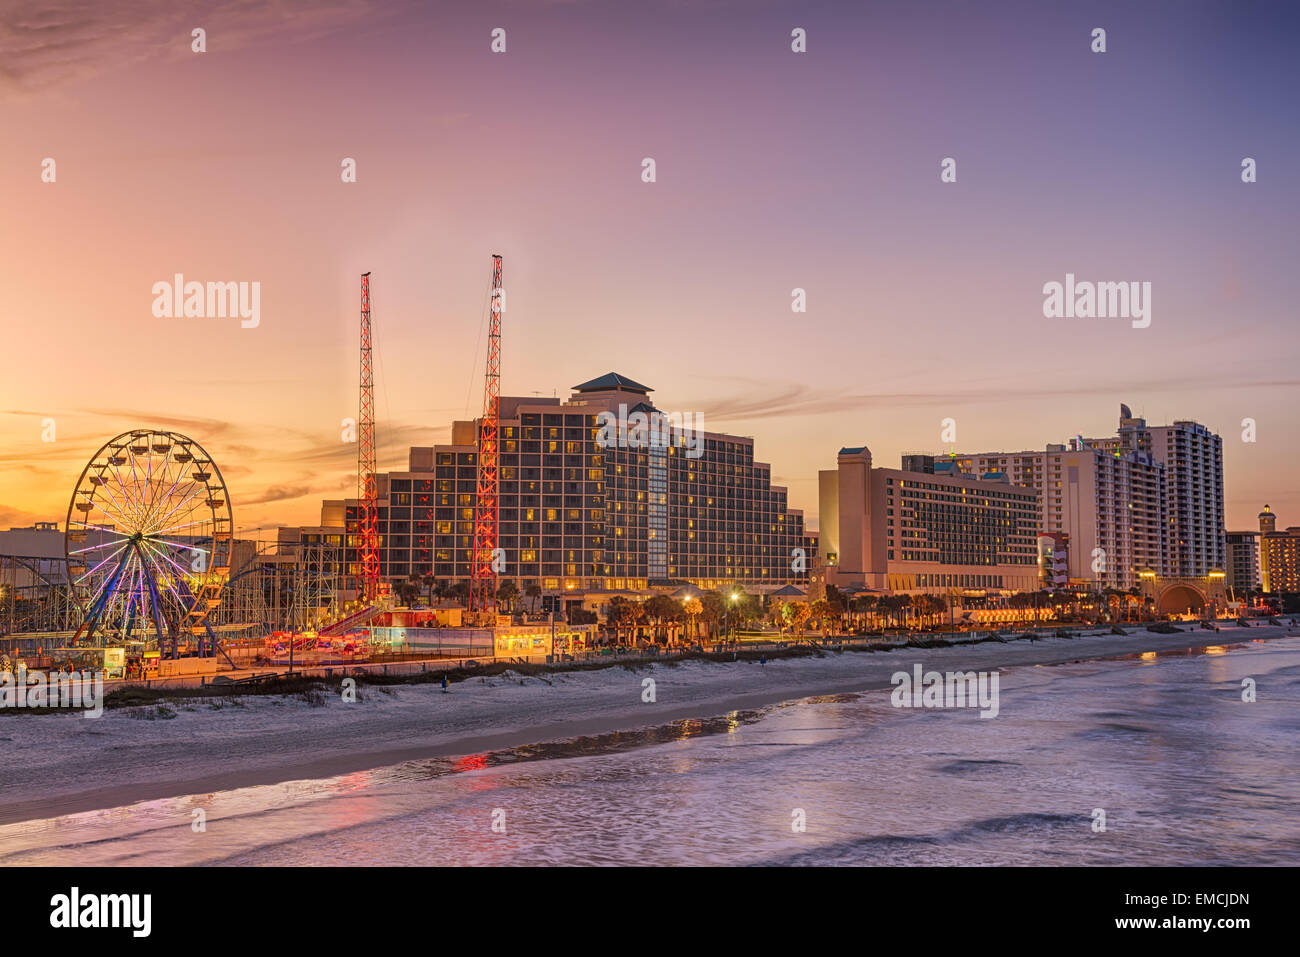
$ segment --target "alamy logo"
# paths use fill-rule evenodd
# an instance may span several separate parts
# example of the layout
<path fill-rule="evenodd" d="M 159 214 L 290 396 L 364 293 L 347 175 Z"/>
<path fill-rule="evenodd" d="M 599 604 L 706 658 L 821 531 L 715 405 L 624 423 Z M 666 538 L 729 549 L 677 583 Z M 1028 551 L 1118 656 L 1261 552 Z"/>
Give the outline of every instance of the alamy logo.
<path fill-rule="evenodd" d="M 1131 318 L 1133 328 L 1147 328 L 1151 322 L 1151 282 L 1106 282 L 1076 281 L 1073 273 L 1067 273 L 1064 283 L 1052 281 L 1044 284 L 1042 291 L 1044 295 L 1043 314 L 1046 318 Z"/>
<path fill-rule="evenodd" d="M 130 928 L 136 938 L 149 937 L 151 930 L 151 894 L 81 894 L 78 887 L 73 886 L 69 894 L 56 894 L 51 899 L 50 926 L 56 928 Z"/>
<path fill-rule="evenodd" d="M 53 708 L 82 709 L 86 718 L 99 718 L 103 711 L 104 681 L 102 671 L 56 672 L 48 676 L 42 671 L 29 671 L 20 666 L 17 674 L 8 671 L 0 672 L 0 709 L 15 708 Z"/>
<path fill-rule="evenodd" d="M 999 674 L 995 672 L 923 672 L 922 664 L 915 664 L 912 674 L 902 671 L 892 674 L 891 683 L 896 686 L 891 694 L 891 701 L 894 707 L 954 708 L 981 707 L 980 718 L 995 718 L 999 712 Z"/>
<path fill-rule="evenodd" d="M 172 282 L 160 281 L 153 285 L 152 292 L 155 297 L 152 308 L 155 318 L 241 318 L 241 328 L 256 328 L 260 323 L 260 282 L 186 282 L 182 273 L 176 273 Z"/>
<path fill-rule="evenodd" d="M 665 413 L 654 409 L 648 413 L 639 409 L 629 412 L 626 404 L 620 404 L 617 412 L 603 411 L 596 415 L 599 431 L 595 440 L 600 448 L 664 449 L 674 446 L 684 448 L 686 457 L 694 459 L 702 456 L 704 452 L 703 413 Z"/>

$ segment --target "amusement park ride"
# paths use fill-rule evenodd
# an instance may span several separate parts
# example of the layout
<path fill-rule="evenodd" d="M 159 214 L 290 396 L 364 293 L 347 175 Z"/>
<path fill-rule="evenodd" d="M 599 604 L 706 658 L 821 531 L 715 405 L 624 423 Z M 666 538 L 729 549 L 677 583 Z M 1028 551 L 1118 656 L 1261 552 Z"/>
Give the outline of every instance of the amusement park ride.
<path fill-rule="evenodd" d="M 70 644 L 154 643 L 163 654 L 174 658 L 191 645 L 202 656 L 216 654 L 219 646 L 208 619 L 219 603 L 230 569 L 233 523 L 227 488 L 217 465 L 197 442 L 176 432 L 141 429 L 124 433 L 106 443 L 85 465 L 72 496 L 67 513 L 65 551 L 69 588 L 84 613 Z"/>
<path fill-rule="evenodd" d="M 256 542 L 235 542 L 230 496 L 218 465 L 197 441 L 177 432 L 148 428 L 132 429 L 106 442 L 84 466 L 68 504 L 62 562 L 50 557 L 3 556 L 14 581 L 19 565 L 28 568 L 44 598 L 27 604 L 60 613 L 64 623 L 42 633 L 55 642 L 71 633 L 69 649 L 127 648 L 150 659 L 229 655 L 217 634 L 256 628 L 259 620 L 270 634 L 317 638 L 320 650 L 353 641 L 370 620 L 386 608 L 381 572 L 372 354 L 370 272 L 361 276 L 360 361 L 357 480 L 358 500 L 355 518 L 349 516 L 345 538 L 357 542 L 355 564 L 300 544 L 286 591 Z M 469 609 L 472 622 L 494 621 L 500 553 L 497 532 L 501 324 L 504 301 L 501 255 L 492 256 L 483 416 L 479 428 Z M 274 603 L 276 614 L 256 615 L 256 606 L 266 593 L 265 611 Z M 308 611 L 313 623 L 301 633 L 273 631 L 277 628 L 303 629 Z M 344 591 L 353 591 L 355 602 L 339 608 Z M 288 651 L 299 649 L 299 639 L 289 638 Z M 282 594 L 293 607 L 281 607 Z M 221 606 L 233 596 L 233 607 Z"/>
<path fill-rule="evenodd" d="M 358 601 L 364 606 L 372 606 L 378 597 L 380 570 L 378 550 L 378 501 L 373 378 L 369 272 L 362 274 L 360 352 L 360 394 L 358 428 L 358 486 L 360 543 Z"/>
<path fill-rule="evenodd" d="M 503 306 L 502 275 L 502 257 L 494 253 L 493 258 L 489 312 L 490 323 L 486 361 L 484 407 L 478 437 L 478 471 L 475 502 L 472 573 L 469 606 L 470 615 L 481 623 L 495 618 L 498 564 L 497 559 L 498 464 L 501 328 Z"/>
<path fill-rule="evenodd" d="M 112 439 L 97 452 L 83 470 L 68 508 L 65 551 L 69 589 L 83 613 L 70 645 L 148 645 L 168 659 L 191 653 L 205 658 L 223 651 L 210 620 L 222 601 L 223 588 L 246 571 L 232 577 L 233 521 L 228 491 L 218 466 L 197 442 L 178 433 L 139 428 Z M 358 432 L 358 568 L 356 594 L 361 609 L 319 630 L 322 639 L 346 634 L 375 616 L 380 590 L 378 506 L 370 303 L 370 272 L 361 276 L 360 389 Z"/>

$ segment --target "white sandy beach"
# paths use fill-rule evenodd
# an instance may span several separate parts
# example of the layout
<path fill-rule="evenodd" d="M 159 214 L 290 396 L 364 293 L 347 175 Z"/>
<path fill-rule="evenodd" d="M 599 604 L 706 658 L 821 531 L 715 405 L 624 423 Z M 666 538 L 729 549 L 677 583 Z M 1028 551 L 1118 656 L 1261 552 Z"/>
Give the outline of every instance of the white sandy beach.
<path fill-rule="evenodd" d="M 661 724 L 682 718 L 704 718 L 811 696 L 890 688 L 890 675 L 919 663 L 938 670 L 994 670 L 1274 638 L 1294 633 L 1288 626 L 1223 627 L 1218 633 L 1188 627 L 1171 636 L 1138 631 L 1125 636 L 1105 634 L 930 649 L 906 648 L 870 653 L 826 653 L 823 657 L 735 663 L 669 662 L 522 678 L 517 675 L 464 681 L 444 693 L 437 684 L 361 688 L 361 701 L 347 704 L 331 694 L 322 705 L 311 705 L 299 696 L 250 696 L 232 700 L 180 700 L 174 718 L 156 718 L 153 707 L 112 709 L 96 720 L 74 715 L 4 715 L 0 721 L 6 768 L 0 776 L 0 824 L 125 805 L 140 801 L 348 773 L 425 757 L 448 757 Z M 643 679 L 655 679 L 655 702 L 643 702 Z"/>

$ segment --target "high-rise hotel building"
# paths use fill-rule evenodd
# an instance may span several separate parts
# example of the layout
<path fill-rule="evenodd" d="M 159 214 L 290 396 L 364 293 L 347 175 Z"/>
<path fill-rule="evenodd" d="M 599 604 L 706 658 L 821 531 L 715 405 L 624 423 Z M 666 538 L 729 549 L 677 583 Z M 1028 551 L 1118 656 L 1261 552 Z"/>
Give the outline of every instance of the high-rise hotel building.
<path fill-rule="evenodd" d="M 932 456 L 906 456 L 903 469 L 873 468 L 869 448 L 841 448 L 836 469 L 819 472 L 820 545 L 829 584 L 844 588 L 912 592 L 947 593 L 966 591 L 1034 591 L 1038 586 L 1038 495 L 1032 490 L 1012 485 L 1003 472 L 975 476 L 937 470 Z"/>
<path fill-rule="evenodd" d="M 1270 533 L 1276 533 L 1276 516 L 1271 510 L 1270 506 L 1266 504 L 1263 510 L 1258 516 L 1260 535 L 1259 558 L 1260 566 L 1261 588 L 1264 592 L 1272 592 L 1271 571 L 1269 565 L 1269 552 L 1266 546 L 1266 540 Z"/>
<path fill-rule="evenodd" d="M 1225 534 L 1228 560 L 1226 570 L 1226 582 L 1239 598 L 1249 592 L 1261 588 L 1259 535 L 1252 531 L 1230 531 Z"/>
<path fill-rule="evenodd" d="M 1088 440 L 1074 439 L 1067 445 L 1049 445 L 1045 450 L 958 455 L 949 460 L 950 466 L 970 473 L 1005 472 L 1013 484 L 1038 490 L 1040 530 L 1057 535 L 1066 554 L 1065 562 L 1068 578 L 1093 580 L 1104 586 L 1126 589 L 1137 586 L 1139 572 L 1162 568 L 1166 527 L 1162 470 L 1147 452 L 1120 452 L 1089 446 Z"/>
<path fill-rule="evenodd" d="M 1227 565 L 1221 437 L 1199 423 L 1184 420 L 1165 426 L 1148 426 L 1144 418 L 1134 417 L 1126 405 L 1121 405 L 1120 425 L 1116 437 L 1083 440 L 1088 445 L 1113 451 L 1147 451 L 1163 470 L 1166 513 L 1165 557 L 1159 569 L 1162 575 L 1203 577 L 1214 571 L 1224 571 Z"/>
<path fill-rule="evenodd" d="M 1262 590 L 1267 593 L 1300 592 L 1300 527 L 1292 526 L 1279 531 L 1276 526 L 1276 516 L 1267 505 L 1259 515 L 1260 531 L 1259 551 L 1262 583 Z"/>
<path fill-rule="evenodd" d="M 1049 445 L 1044 452 L 1000 452 L 951 456 L 949 466 L 966 472 L 1006 471 L 1012 482 L 1040 490 L 1042 531 L 1069 536 L 1069 576 L 1123 589 L 1134 587 L 1142 570 L 1169 576 L 1203 576 L 1226 567 L 1221 438 L 1196 422 L 1178 421 L 1170 426 L 1152 427 L 1121 404 L 1119 428 L 1115 436 L 1100 438 L 1077 437 L 1065 445 Z"/>
<path fill-rule="evenodd" d="M 505 565 L 499 579 L 555 590 L 643 590 L 656 584 L 687 582 L 706 589 L 736 582 L 758 586 L 806 582 L 811 559 L 801 511 L 788 508 L 786 488 L 772 485 L 769 465 L 755 461 L 752 438 L 674 428 L 668 441 L 611 440 L 600 413 L 626 418 L 657 413 L 648 387 L 612 372 L 576 386 L 569 400 L 506 396 L 500 399 L 498 547 L 504 550 Z M 380 576 L 393 583 L 428 573 L 448 582 L 470 579 L 477 468 L 477 421 L 453 423 L 451 444 L 410 449 L 409 470 L 379 476 Z M 284 538 L 344 540 L 343 560 L 350 576 L 358 574 L 357 501 L 325 502 L 321 528 L 284 529 Z"/>

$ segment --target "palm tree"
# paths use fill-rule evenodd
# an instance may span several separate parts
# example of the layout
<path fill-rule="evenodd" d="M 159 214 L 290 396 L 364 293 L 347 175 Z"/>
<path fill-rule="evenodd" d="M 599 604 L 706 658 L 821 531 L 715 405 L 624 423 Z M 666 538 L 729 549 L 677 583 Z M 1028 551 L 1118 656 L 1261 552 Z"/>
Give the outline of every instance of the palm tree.
<path fill-rule="evenodd" d="M 824 636 L 830 631 L 829 610 L 829 605 L 827 601 L 823 599 L 817 599 L 811 603 L 810 610 L 810 616 L 816 619 L 820 622 Z"/>
<path fill-rule="evenodd" d="M 761 596 L 748 593 L 741 586 L 734 586 L 728 590 L 727 601 L 730 608 L 730 613 L 737 625 L 749 625 L 754 621 L 763 617 L 763 609 Z"/>
<path fill-rule="evenodd" d="M 643 601 L 631 601 L 630 606 L 634 637 L 644 625 L 648 618 L 648 614 Z"/>
<path fill-rule="evenodd" d="M 1119 620 L 1119 608 L 1122 598 L 1123 592 L 1116 588 L 1109 586 L 1105 586 L 1101 591 L 1100 596 L 1104 604 L 1108 607 L 1112 623 Z"/>
<path fill-rule="evenodd" d="M 833 618 L 837 629 L 842 632 L 844 628 L 844 619 L 847 609 L 847 602 L 836 586 L 828 584 L 825 590 L 825 599 L 830 614 Z"/>
<path fill-rule="evenodd" d="M 613 630 L 615 644 L 621 644 L 622 631 L 623 627 L 631 625 L 634 620 L 634 614 L 632 610 L 633 603 L 623 596 L 617 594 L 611 598 L 606 611 L 606 622 Z"/>
<path fill-rule="evenodd" d="M 941 596 L 935 594 L 927 596 L 933 616 L 941 616 L 945 614 L 949 611 L 949 604 L 947 600 Z"/>
<path fill-rule="evenodd" d="M 726 613 L 726 601 L 718 591 L 709 591 L 701 594 L 698 599 L 703 607 L 702 615 L 706 626 L 706 633 L 709 641 L 716 641 L 718 628 L 723 621 Z"/>
<path fill-rule="evenodd" d="M 445 583 L 436 577 L 434 573 L 431 571 L 423 576 L 423 582 L 427 590 L 427 602 L 430 606 L 443 597 L 445 589 Z"/>
<path fill-rule="evenodd" d="M 398 598 L 402 605 L 409 607 L 412 602 L 420 597 L 422 590 L 418 576 L 412 576 L 396 584 L 395 589 Z"/>
<path fill-rule="evenodd" d="M 512 612 L 520 593 L 518 587 L 515 582 L 509 579 L 505 579 L 500 584 L 497 593 L 497 601 L 505 608 L 507 612 Z"/>
<path fill-rule="evenodd" d="M 908 594 L 902 594 L 897 596 L 900 615 L 900 626 L 906 628 L 907 626 L 907 613 L 912 609 L 912 596 Z"/>
<path fill-rule="evenodd" d="M 645 616 L 653 623 L 655 644 L 658 644 L 659 638 L 663 636 L 663 622 L 671 612 L 664 605 L 664 598 L 668 597 L 661 594 L 654 594 L 641 603 L 641 610 L 645 612 Z M 670 597 L 669 602 L 676 606 Z"/>
<path fill-rule="evenodd" d="M 666 595 L 654 595 L 644 601 L 642 606 L 646 615 L 654 621 L 656 639 L 662 637 L 665 644 L 669 643 L 668 633 L 668 624 L 674 621 L 682 613 L 678 603 Z"/>
<path fill-rule="evenodd" d="M 918 628 L 923 629 L 927 626 L 930 609 L 929 594 L 922 593 L 908 596 L 910 600 L 910 605 L 916 617 L 916 623 Z"/>
<path fill-rule="evenodd" d="M 851 605 L 852 610 L 861 617 L 861 624 L 866 631 L 866 616 L 876 612 L 880 600 L 880 596 L 868 594 L 857 597 L 852 600 Z"/>
<path fill-rule="evenodd" d="M 1137 587 L 1133 585 L 1128 591 L 1125 597 L 1125 603 L 1126 619 L 1132 622 L 1135 618 L 1135 610 L 1141 606 L 1142 601 L 1141 590 Z"/>
<path fill-rule="evenodd" d="M 446 592 L 447 596 L 463 605 L 468 603 L 470 591 L 470 585 L 468 581 L 460 580 L 446 588 Z"/>
<path fill-rule="evenodd" d="M 542 596 L 542 591 L 539 585 L 535 582 L 530 582 L 524 589 L 525 594 L 533 603 L 530 613 L 536 615 L 536 602 Z"/>
<path fill-rule="evenodd" d="M 698 616 L 703 612 L 703 605 L 699 598 L 693 597 L 688 597 L 683 603 L 683 611 L 688 617 L 690 624 L 690 637 L 693 641 L 697 636 L 697 628 L 696 628 Z"/>

